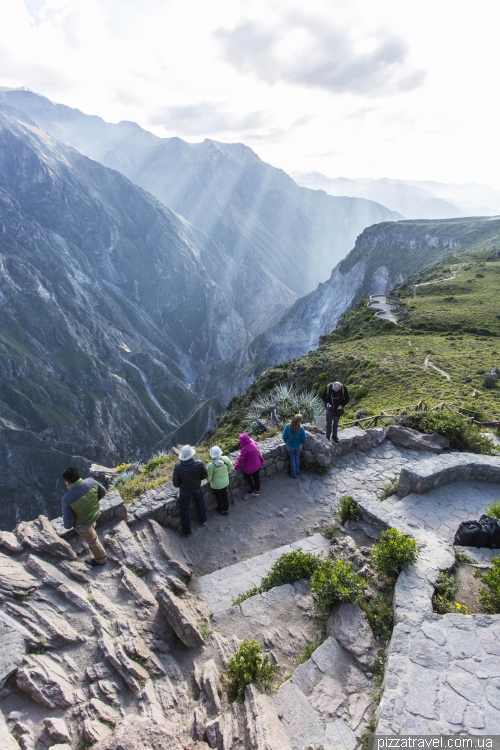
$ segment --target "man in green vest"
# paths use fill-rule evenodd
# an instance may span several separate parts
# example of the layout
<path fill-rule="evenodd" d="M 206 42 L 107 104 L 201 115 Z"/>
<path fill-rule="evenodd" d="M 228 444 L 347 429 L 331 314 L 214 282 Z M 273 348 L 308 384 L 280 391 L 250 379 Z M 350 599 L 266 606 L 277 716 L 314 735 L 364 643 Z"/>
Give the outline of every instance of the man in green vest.
<path fill-rule="evenodd" d="M 107 555 L 98 538 L 95 528 L 97 519 L 100 513 L 100 500 L 106 495 L 106 489 L 93 478 L 81 479 L 78 469 L 74 467 L 70 467 L 63 472 L 62 476 L 68 489 L 62 500 L 62 513 L 64 527 L 68 529 L 73 528 L 87 543 L 94 557 L 86 561 L 90 565 L 104 565 L 107 561 Z"/>
<path fill-rule="evenodd" d="M 321 396 L 325 405 L 326 413 L 326 438 L 330 441 L 330 434 L 334 442 L 339 442 L 338 437 L 338 426 L 340 418 L 350 398 L 347 387 L 336 381 L 326 386 Z"/>

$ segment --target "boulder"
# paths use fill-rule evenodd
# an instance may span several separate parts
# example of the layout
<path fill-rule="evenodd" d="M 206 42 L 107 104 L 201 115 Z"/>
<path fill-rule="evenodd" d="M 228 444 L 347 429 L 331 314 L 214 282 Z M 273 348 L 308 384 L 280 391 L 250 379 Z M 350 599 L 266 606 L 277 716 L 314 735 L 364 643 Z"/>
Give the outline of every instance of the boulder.
<path fill-rule="evenodd" d="M 26 570 L 23 565 L 10 557 L 0 553 L 0 594 L 6 597 L 20 599 L 27 596 L 37 588 L 40 584 L 37 579 Z"/>
<path fill-rule="evenodd" d="M 109 467 L 105 467 L 101 465 L 97 464 L 91 464 L 90 469 L 90 476 L 98 482 L 102 484 L 106 488 L 108 488 L 111 481 L 118 473 L 116 468 Z"/>
<path fill-rule="evenodd" d="M 71 546 L 57 534 L 54 528 L 46 516 L 40 515 L 36 520 L 28 522 L 21 522 L 18 527 L 17 534 L 20 543 L 36 551 L 50 554 L 70 560 L 75 560 L 77 556 Z"/>
<path fill-rule="evenodd" d="M 85 741 L 89 745 L 93 745 L 97 742 L 104 739 L 110 735 L 112 730 L 106 725 L 97 720 L 85 719 L 83 723 L 83 729 L 82 734 Z"/>
<path fill-rule="evenodd" d="M 24 660 L 23 666 L 18 669 L 16 678 L 17 686 L 23 691 L 28 693 L 34 701 L 48 708 L 68 707 L 74 704 L 73 686 L 69 683 L 69 678 L 62 665 L 47 655 L 27 655 Z"/>
<path fill-rule="evenodd" d="M 318 433 L 313 433 L 307 425 L 306 430 L 307 440 L 302 449 L 301 456 L 301 461 L 310 465 L 327 468 L 332 465 L 333 454 L 331 445 L 324 434 Z"/>
<path fill-rule="evenodd" d="M 103 538 L 109 549 L 109 557 L 113 560 L 123 564 L 137 572 L 146 572 L 152 569 L 144 557 L 135 540 L 133 535 L 125 521 L 121 521 Z"/>
<path fill-rule="evenodd" d="M 156 598 L 167 620 L 180 640 L 189 648 L 194 648 L 205 644 L 205 642 L 190 611 L 185 604 L 185 600 L 182 600 L 178 597 L 169 589 L 165 587 L 158 590 L 156 594 Z"/>
<path fill-rule="evenodd" d="M 372 669 L 375 663 L 376 655 L 376 650 L 374 637 L 365 614 L 357 604 L 344 602 L 336 605 L 328 621 L 327 627 L 328 633 L 332 636 L 348 651 L 353 655 L 361 666 L 366 669 Z"/>
<path fill-rule="evenodd" d="M 207 741 L 210 748 L 214 748 L 217 750 L 224 750 L 223 739 L 222 716 L 217 716 L 216 718 L 208 722 L 205 727 Z"/>
<path fill-rule="evenodd" d="M 393 444 L 413 450 L 425 450 L 440 453 L 444 450 L 450 448 L 450 443 L 449 439 L 437 433 L 429 434 L 431 435 L 424 434 L 412 429 L 398 425 L 390 425 L 387 429 L 387 437 Z"/>
<path fill-rule="evenodd" d="M 249 747 L 261 750 L 292 750 L 292 745 L 280 721 L 279 714 L 271 697 L 259 692 L 253 683 L 245 688 L 245 701 L 246 731 L 249 741 Z"/>
<path fill-rule="evenodd" d="M 49 735 L 52 740 L 58 743 L 71 743 L 71 738 L 70 733 L 64 720 L 60 718 L 50 717 L 44 719 L 44 724 Z"/>
<path fill-rule="evenodd" d="M 20 627 L 6 615 L 1 614 L 0 621 L 0 641 L 1 645 L 0 654 L 0 689 L 3 687 L 8 677 L 16 671 L 23 661 L 26 650 L 26 642 L 22 632 L 22 626 Z"/>
<path fill-rule="evenodd" d="M 6 531 L 0 531 L 0 547 L 2 547 L 9 552 L 13 553 L 17 553 L 23 551 L 23 545 L 19 543 L 19 541 L 14 533 Z"/>
<path fill-rule="evenodd" d="M 221 712 L 221 703 L 218 690 L 219 684 L 219 674 L 214 660 L 211 659 L 205 663 L 203 671 L 203 686 L 206 694 L 212 705 L 213 713 L 218 714 Z"/>
<path fill-rule="evenodd" d="M 373 428 L 370 428 L 365 431 L 372 447 L 375 447 L 381 443 L 386 439 L 387 435 L 386 430 L 382 427 L 377 427 Z"/>

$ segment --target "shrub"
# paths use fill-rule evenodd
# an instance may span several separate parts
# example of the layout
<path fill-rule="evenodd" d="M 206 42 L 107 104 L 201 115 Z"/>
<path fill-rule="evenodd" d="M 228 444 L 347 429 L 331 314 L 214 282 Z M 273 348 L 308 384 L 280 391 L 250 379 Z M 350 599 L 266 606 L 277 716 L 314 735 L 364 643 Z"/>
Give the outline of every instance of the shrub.
<path fill-rule="evenodd" d="M 488 438 L 483 436 L 477 427 L 469 423 L 458 413 L 443 411 L 435 412 L 415 412 L 407 415 L 409 426 L 422 432 L 429 434 L 436 432 L 449 438 L 452 448 L 464 451 L 493 455 L 497 452 L 493 444 Z"/>
<path fill-rule="evenodd" d="M 351 564 L 339 559 L 334 561 L 327 559 L 318 565 L 311 579 L 311 588 L 318 606 L 325 611 L 330 611 L 334 604 L 338 602 L 355 602 L 360 599 L 366 586 L 366 581 L 351 570 Z"/>
<path fill-rule="evenodd" d="M 373 631 L 375 636 L 381 638 L 385 641 L 389 641 L 394 625 L 394 616 L 391 596 L 382 593 L 377 595 L 368 601 L 364 600 L 360 601 L 360 606 L 367 616 L 370 625 Z"/>
<path fill-rule="evenodd" d="M 314 642 L 306 644 L 303 649 L 302 654 L 299 660 L 299 664 L 305 663 L 306 661 L 310 659 L 312 655 L 319 646 L 323 643 L 323 638 Z"/>
<path fill-rule="evenodd" d="M 497 503 L 491 500 L 489 504 L 485 510 L 486 515 L 499 519 L 500 519 L 500 499 Z"/>
<path fill-rule="evenodd" d="M 245 422 L 250 426 L 257 424 L 261 419 L 272 417 L 282 426 L 297 413 L 303 413 L 304 422 L 313 422 L 315 416 L 320 415 L 324 410 L 323 401 L 312 391 L 305 390 L 300 391 L 291 385 L 280 384 L 275 386 L 266 395 L 261 395 L 251 403 L 245 414 Z"/>
<path fill-rule="evenodd" d="M 394 477 L 386 483 L 381 490 L 380 499 L 382 501 L 395 494 L 397 494 L 398 488 L 398 477 Z"/>
<path fill-rule="evenodd" d="M 454 576 L 443 571 L 439 575 L 435 585 L 435 596 L 439 596 L 449 600 L 454 600 L 456 596 L 458 589 Z"/>
<path fill-rule="evenodd" d="M 361 386 L 356 388 L 351 392 L 352 397 L 357 401 L 361 400 L 363 398 L 368 395 L 369 391 L 369 388 L 365 386 Z"/>
<path fill-rule="evenodd" d="M 416 560 L 419 553 L 416 540 L 411 539 L 406 536 L 396 529 L 389 529 L 381 533 L 380 541 L 374 545 L 371 559 L 374 566 L 380 574 L 389 578 L 396 578 L 402 570 L 413 564 Z"/>
<path fill-rule="evenodd" d="M 227 666 L 226 677 L 229 699 L 243 701 L 246 686 L 253 682 L 255 682 L 265 689 L 269 688 L 275 675 L 278 670 L 278 666 L 273 666 L 270 662 L 268 653 L 262 655 L 261 647 L 256 640 L 245 639 L 238 650 L 229 661 Z"/>
<path fill-rule="evenodd" d="M 262 592 L 268 591 L 274 587 L 286 584 L 292 584 L 299 580 L 305 578 L 309 579 L 317 568 L 320 563 L 319 557 L 310 552 L 303 552 L 301 548 L 284 554 L 274 563 L 268 575 L 263 578 L 261 583 L 260 590 Z"/>
<path fill-rule="evenodd" d="M 475 573 L 475 577 L 481 580 L 483 585 L 479 588 L 479 596 L 481 603 L 487 612 L 494 614 L 500 613 L 500 556 L 492 560 L 492 566 L 484 575 L 480 569 Z"/>
<path fill-rule="evenodd" d="M 116 471 L 118 472 L 122 472 L 122 471 L 131 467 L 131 463 L 123 463 L 116 466 Z"/>
<path fill-rule="evenodd" d="M 368 416 L 368 411 L 364 408 L 358 408 L 354 413 L 354 419 L 361 419 Z"/>
<path fill-rule="evenodd" d="M 496 376 L 492 374 L 488 374 L 484 376 L 483 381 L 483 387 L 487 389 L 493 389 L 497 387 L 498 380 L 497 376 Z"/>
<path fill-rule="evenodd" d="M 169 458 L 167 454 L 162 454 L 154 456 L 149 462 L 144 465 L 144 473 L 150 473 L 157 469 L 169 461 Z"/>
<path fill-rule="evenodd" d="M 347 521 L 355 521 L 359 519 L 360 513 L 359 505 L 355 502 L 352 496 L 345 496 L 340 498 L 338 512 L 338 517 L 341 524 L 343 524 Z"/>

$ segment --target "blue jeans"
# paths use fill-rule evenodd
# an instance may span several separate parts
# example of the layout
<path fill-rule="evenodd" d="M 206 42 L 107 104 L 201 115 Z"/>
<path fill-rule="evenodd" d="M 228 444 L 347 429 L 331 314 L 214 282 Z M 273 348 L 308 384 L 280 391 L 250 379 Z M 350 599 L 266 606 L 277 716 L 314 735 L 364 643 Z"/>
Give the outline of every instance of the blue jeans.
<path fill-rule="evenodd" d="M 303 446 L 298 447 L 300 448 L 291 449 L 287 447 L 287 451 L 289 456 L 290 466 L 290 473 L 292 478 L 296 478 L 300 472 L 300 454 Z"/>
<path fill-rule="evenodd" d="M 191 500 L 191 496 L 195 500 L 199 522 L 203 524 L 207 520 L 205 503 L 202 490 L 200 489 L 194 492 L 186 491 L 181 489 L 179 492 L 179 502 L 181 513 L 182 527 L 184 534 L 190 534 L 191 532 L 190 510 Z"/>

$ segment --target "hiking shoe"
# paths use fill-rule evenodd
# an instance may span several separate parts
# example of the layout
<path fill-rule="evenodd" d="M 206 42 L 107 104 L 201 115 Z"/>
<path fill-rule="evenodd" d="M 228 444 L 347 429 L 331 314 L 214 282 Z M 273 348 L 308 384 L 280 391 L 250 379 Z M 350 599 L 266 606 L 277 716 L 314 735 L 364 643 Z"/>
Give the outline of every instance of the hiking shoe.
<path fill-rule="evenodd" d="M 181 535 L 185 537 L 188 537 L 192 534 L 188 533 L 190 534 L 184 532 L 182 525 L 178 525 L 180 526 L 177 526 L 177 530 Z"/>
<path fill-rule="evenodd" d="M 252 493 L 253 496 L 259 496 L 260 494 L 260 492 L 256 490 L 255 489 Z"/>
<path fill-rule="evenodd" d="M 201 525 L 202 527 L 206 527 L 207 526 L 207 522 L 205 521 L 206 522 L 202 522 Z"/>
<path fill-rule="evenodd" d="M 250 490 L 245 493 L 245 494 L 251 496 L 252 496 L 256 493 L 252 490 Z"/>
<path fill-rule="evenodd" d="M 339 443 L 339 439 L 335 437 L 331 439 L 336 443 Z"/>
<path fill-rule="evenodd" d="M 100 566 L 106 564 L 107 560 L 104 560 L 106 561 L 100 563 L 98 562 L 93 558 L 88 558 L 84 560 L 84 563 L 91 567 Z"/>

